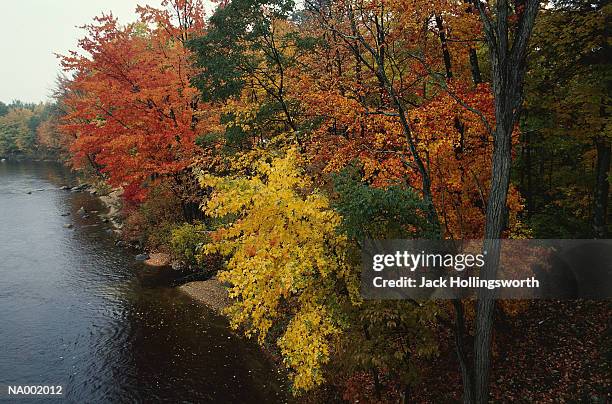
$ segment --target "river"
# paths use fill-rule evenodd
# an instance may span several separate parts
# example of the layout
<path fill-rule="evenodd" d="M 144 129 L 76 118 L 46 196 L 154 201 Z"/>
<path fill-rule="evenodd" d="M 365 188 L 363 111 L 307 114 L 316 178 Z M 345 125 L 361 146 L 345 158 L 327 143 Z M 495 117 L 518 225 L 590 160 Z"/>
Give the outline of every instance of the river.
<path fill-rule="evenodd" d="M 80 207 L 93 211 L 104 211 L 103 205 L 90 194 L 59 190 L 60 186 L 74 182 L 70 172 L 57 164 L 32 162 L 24 163 L 2 162 L 0 166 L 0 386 L 20 384 L 63 385 L 63 401 L 79 403 L 108 402 L 230 402 L 253 403 L 286 401 L 282 377 L 255 344 L 239 337 L 228 329 L 227 321 L 174 288 L 143 283 L 137 275 L 142 268 L 134 259 L 134 255 L 116 246 L 107 225 L 95 213 L 86 219 L 77 213 Z M 54 398 L 42 398 L 31 402 L 59 402 Z"/>

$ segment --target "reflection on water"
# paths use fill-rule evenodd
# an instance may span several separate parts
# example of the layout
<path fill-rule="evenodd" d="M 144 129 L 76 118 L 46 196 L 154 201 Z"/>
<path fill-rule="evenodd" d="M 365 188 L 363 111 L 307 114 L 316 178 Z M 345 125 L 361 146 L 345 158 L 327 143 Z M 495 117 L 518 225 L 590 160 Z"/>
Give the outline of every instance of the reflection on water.
<path fill-rule="evenodd" d="M 72 182 L 70 173 L 58 165 L 47 163 L 3 163 L 0 168 L 0 384 L 43 384 L 64 385 L 68 402 L 243 402 L 284 401 L 282 380 L 256 346 L 241 339 L 229 331 L 225 320 L 172 288 L 144 286 L 135 275 L 139 268 L 130 254 L 115 246 L 105 224 L 95 214 L 86 219 L 75 213 L 83 205 L 88 211 L 103 210 L 99 202 L 88 194 L 63 191 L 57 188 Z M 66 223 L 74 224 L 74 229 L 63 228 Z"/>

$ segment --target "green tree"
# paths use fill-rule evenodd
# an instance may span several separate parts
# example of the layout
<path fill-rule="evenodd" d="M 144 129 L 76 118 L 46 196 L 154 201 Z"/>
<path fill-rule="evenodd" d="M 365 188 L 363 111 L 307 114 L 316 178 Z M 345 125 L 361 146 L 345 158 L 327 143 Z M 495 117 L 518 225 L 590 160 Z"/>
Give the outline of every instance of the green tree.
<path fill-rule="evenodd" d="M 249 146 L 257 142 L 266 142 L 271 136 L 281 133 L 290 133 L 290 139 L 299 141 L 299 103 L 292 97 L 290 89 L 292 78 L 289 71 L 296 66 L 299 59 L 308 49 L 308 41 L 302 40 L 290 18 L 294 8 L 293 0 L 232 0 L 226 5 L 217 9 L 211 18 L 205 35 L 190 41 L 189 46 L 196 53 L 195 64 L 202 72 L 191 80 L 200 90 L 204 99 L 218 101 L 237 100 L 229 112 L 224 115 L 223 122 L 226 127 L 224 135 L 230 146 Z"/>

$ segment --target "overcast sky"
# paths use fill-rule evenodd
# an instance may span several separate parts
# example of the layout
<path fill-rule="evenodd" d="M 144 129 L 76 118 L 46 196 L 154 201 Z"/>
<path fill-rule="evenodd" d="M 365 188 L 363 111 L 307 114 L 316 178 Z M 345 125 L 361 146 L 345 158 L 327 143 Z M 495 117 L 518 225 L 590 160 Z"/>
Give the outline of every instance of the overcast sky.
<path fill-rule="evenodd" d="M 160 0 L 15 0 L 1 2 L 0 10 L 0 101 L 7 103 L 15 99 L 30 102 L 45 101 L 50 94 L 57 74 L 60 70 L 58 60 L 53 53 L 63 53 L 76 48 L 77 40 L 83 36 L 83 31 L 76 27 L 90 22 L 94 16 L 110 11 L 123 23 L 134 21 L 136 17 L 135 10 L 137 4 L 159 7 Z"/>

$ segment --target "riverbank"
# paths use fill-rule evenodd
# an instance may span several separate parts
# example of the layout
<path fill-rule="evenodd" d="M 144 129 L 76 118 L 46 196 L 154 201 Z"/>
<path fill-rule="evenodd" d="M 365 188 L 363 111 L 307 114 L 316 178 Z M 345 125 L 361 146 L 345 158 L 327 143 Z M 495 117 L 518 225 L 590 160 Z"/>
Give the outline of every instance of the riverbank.
<path fill-rule="evenodd" d="M 107 207 L 108 211 L 104 216 L 113 226 L 118 233 L 122 229 L 121 209 L 122 204 L 121 201 L 121 196 L 123 191 L 120 189 L 116 189 L 106 194 L 100 194 L 100 190 L 96 187 L 93 187 L 94 195 L 97 195 L 101 202 Z"/>
<path fill-rule="evenodd" d="M 199 303 L 205 305 L 221 315 L 224 308 L 228 307 L 231 303 L 227 288 L 215 277 L 205 280 L 191 281 L 176 287 L 181 291 Z M 105 191 L 104 186 L 99 186 L 85 183 L 80 185 L 89 187 L 90 193 L 97 196 L 103 204 L 107 207 L 108 212 L 102 216 L 107 219 L 113 226 L 118 234 L 121 234 L 122 224 L 121 210 L 122 206 L 121 197 L 122 193 L 122 189 L 115 189 L 109 192 Z M 143 261 L 145 265 L 153 267 L 177 267 L 179 263 L 173 260 L 169 254 L 153 252 L 147 255 L 150 257 Z"/>
<path fill-rule="evenodd" d="M 218 313 L 222 313 L 222 310 L 231 304 L 231 300 L 229 297 L 227 288 L 215 277 L 212 278 L 204 281 L 194 281 L 186 283 L 177 288 L 198 302 L 205 305 Z"/>

